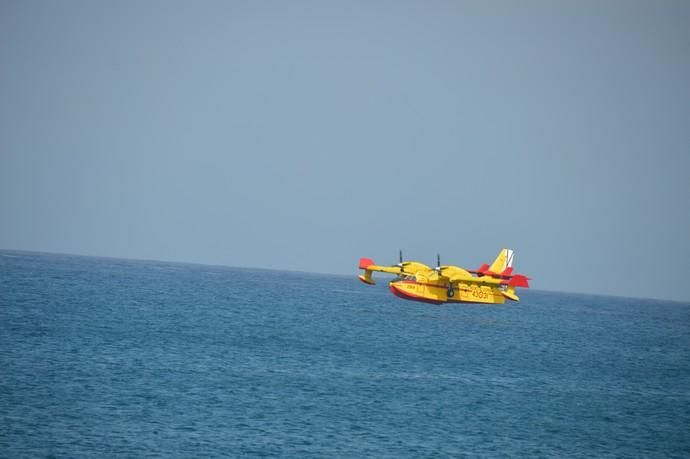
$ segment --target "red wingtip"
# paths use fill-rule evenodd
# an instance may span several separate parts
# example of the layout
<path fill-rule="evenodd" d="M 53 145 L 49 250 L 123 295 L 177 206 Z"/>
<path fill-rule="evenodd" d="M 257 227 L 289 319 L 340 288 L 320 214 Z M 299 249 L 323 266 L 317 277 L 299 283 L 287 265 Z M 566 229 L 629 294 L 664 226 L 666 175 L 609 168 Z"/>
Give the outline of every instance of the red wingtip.
<path fill-rule="evenodd" d="M 375 264 L 374 263 L 373 260 L 372 260 L 368 258 L 360 258 L 359 263 L 359 269 L 365 269 L 370 266 Z"/>

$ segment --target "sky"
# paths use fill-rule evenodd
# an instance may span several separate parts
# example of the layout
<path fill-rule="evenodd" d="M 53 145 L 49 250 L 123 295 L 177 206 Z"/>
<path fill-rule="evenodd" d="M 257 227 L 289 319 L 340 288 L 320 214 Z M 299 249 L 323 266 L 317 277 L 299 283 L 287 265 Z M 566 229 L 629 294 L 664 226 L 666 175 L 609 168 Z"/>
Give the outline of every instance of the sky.
<path fill-rule="evenodd" d="M 531 276 L 536 289 L 690 301 L 690 2 L 684 1 L 264 1 L 1 1 L 0 6 L 0 248 L 357 275 L 358 257 L 371 257 L 379 264 L 397 263 L 398 248 L 410 259 L 433 264 L 439 252 L 443 263 L 473 268 L 492 260 L 503 246 L 515 249 L 515 269 Z"/>

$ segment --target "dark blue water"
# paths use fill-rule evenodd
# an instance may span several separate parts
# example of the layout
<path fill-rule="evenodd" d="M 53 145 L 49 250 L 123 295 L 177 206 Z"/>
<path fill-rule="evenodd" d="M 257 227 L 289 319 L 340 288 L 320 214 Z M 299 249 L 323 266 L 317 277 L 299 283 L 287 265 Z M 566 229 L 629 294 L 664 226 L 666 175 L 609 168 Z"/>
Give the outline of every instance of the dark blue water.
<path fill-rule="evenodd" d="M 35 254 L 0 251 L 0 457 L 378 457 L 690 457 L 690 305 L 670 302 L 525 291 L 522 302 L 503 306 L 434 306 L 400 300 L 390 295 L 384 284 L 371 288 L 349 277 L 178 264 Z"/>

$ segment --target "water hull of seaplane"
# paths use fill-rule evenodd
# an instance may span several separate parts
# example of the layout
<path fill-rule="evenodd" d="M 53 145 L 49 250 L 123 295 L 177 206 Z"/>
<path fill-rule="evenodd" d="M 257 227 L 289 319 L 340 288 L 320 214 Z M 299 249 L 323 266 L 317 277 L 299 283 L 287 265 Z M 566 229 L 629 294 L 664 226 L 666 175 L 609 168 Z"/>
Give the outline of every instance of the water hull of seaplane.
<path fill-rule="evenodd" d="M 506 293 L 499 290 L 485 287 L 471 286 L 458 286 L 450 291 L 446 285 L 406 280 L 397 280 L 389 283 L 390 291 L 399 298 L 433 304 L 454 303 L 472 303 L 495 304 L 504 304 L 506 297 Z"/>

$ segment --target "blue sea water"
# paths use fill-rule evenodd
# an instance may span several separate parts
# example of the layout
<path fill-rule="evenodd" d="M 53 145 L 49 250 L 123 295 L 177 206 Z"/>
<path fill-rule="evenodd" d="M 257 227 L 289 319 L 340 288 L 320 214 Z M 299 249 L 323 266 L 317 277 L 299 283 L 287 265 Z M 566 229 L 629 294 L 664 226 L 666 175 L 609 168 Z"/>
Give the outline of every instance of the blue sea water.
<path fill-rule="evenodd" d="M 522 302 L 498 306 L 459 305 L 435 306 L 401 300 L 390 295 L 384 282 L 372 288 L 358 282 L 354 273 L 351 277 L 195 265 L 0 251 L 0 457 L 349 457 L 353 458 L 446 457 L 690 457 L 690 305 L 683 303 L 522 290 Z"/>

